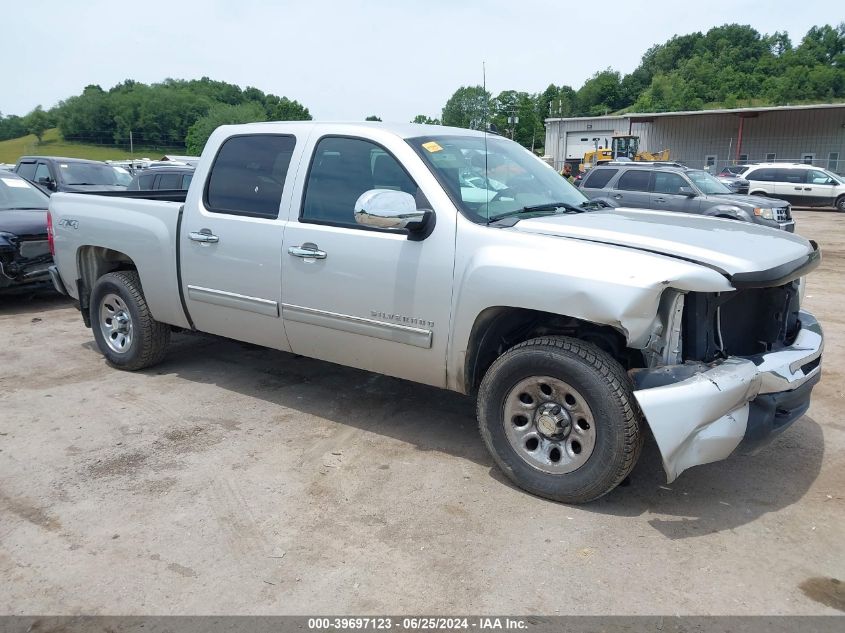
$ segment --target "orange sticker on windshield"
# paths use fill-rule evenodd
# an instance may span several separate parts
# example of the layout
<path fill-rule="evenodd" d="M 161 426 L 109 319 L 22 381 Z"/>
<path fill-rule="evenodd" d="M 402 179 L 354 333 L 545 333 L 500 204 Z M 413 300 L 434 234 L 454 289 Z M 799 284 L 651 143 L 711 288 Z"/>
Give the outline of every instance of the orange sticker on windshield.
<path fill-rule="evenodd" d="M 421 146 L 427 150 L 427 151 L 432 153 L 435 152 L 442 151 L 443 149 L 439 144 L 433 141 L 425 143 Z"/>

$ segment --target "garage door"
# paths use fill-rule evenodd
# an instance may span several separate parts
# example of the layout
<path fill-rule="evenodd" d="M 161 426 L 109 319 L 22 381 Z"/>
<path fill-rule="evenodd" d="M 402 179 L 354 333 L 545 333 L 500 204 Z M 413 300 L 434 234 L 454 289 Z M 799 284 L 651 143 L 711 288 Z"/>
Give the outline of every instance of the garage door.
<path fill-rule="evenodd" d="M 595 143 L 593 139 L 599 139 L 597 142 L 600 147 L 609 147 L 613 134 L 612 130 L 589 130 L 585 131 L 567 132 L 565 154 L 566 159 L 578 159 L 583 158 L 584 153 L 595 149 Z"/>

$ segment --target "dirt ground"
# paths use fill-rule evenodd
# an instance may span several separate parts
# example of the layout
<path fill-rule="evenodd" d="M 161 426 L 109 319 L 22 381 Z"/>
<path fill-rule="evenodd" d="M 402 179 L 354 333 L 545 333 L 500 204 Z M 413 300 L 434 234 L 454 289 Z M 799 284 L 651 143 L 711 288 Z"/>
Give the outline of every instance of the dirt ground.
<path fill-rule="evenodd" d="M 177 335 L 167 360 L 156 369 L 134 374 L 108 369 L 74 308 L 54 296 L 1 298 L 0 309 L 0 614 L 285 614 L 342 613 L 681 614 L 836 614 L 845 609 L 845 565 L 845 432 L 843 388 L 845 217 L 830 211 L 795 212 L 799 233 L 819 241 L 825 253 L 822 267 L 810 277 L 805 305 L 817 314 L 828 335 L 822 379 L 808 414 L 761 453 L 689 470 L 667 487 L 656 447 L 648 443 L 628 485 L 587 506 L 571 507 L 539 499 L 514 488 L 498 473 L 480 441 L 470 399 L 407 382 L 202 335 Z"/>

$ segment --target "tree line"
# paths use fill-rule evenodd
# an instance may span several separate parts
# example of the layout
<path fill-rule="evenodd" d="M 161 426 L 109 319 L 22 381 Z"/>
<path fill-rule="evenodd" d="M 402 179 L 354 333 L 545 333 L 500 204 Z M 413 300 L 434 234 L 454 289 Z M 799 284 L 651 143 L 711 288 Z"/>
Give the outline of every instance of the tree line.
<path fill-rule="evenodd" d="M 747 25 L 732 24 L 676 37 L 650 48 L 632 73 L 624 75 L 609 68 L 596 73 L 577 90 L 570 86 L 551 84 L 539 94 L 507 89 L 494 96 L 479 85 L 460 87 L 446 102 L 439 118 L 418 114 L 411 122 L 480 129 L 489 124 L 531 149 L 543 144 L 546 117 L 597 116 L 628 111 L 659 112 L 724 107 L 795 104 L 802 102 L 836 101 L 845 98 L 845 24 L 813 26 L 795 47 L 786 33 L 762 34 Z M 57 126 L 65 139 L 128 147 L 131 133 L 135 146 L 181 148 L 198 155 L 213 129 L 221 124 L 271 120 L 311 120 L 308 108 L 294 100 L 206 78 L 198 80 L 168 80 L 150 85 L 128 80 L 106 91 L 94 84 L 45 112 L 40 105 L 25 116 L 0 116 L 0 140 L 34 134 L 40 139 L 45 130 Z M 366 120 L 381 120 L 375 114 Z"/>
<path fill-rule="evenodd" d="M 441 122 L 446 125 L 479 129 L 490 122 L 501 132 L 529 148 L 542 143 L 545 119 L 551 117 L 597 116 L 628 111 L 653 112 L 700 110 L 705 108 L 794 104 L 804 102 L 836 101 L 845 98 L 845 22 L 835 27 L 828 25 L 812 27 L 798 45 L 794 47 L 786 33 L 763 35 L 749 26 L 732 24 L 716 27 L 703 34 L 699 32 L 675 37 L 648 50 L 635 70 L 625 76 L 611 69 L 597 72 L 577 90 L 567 85 L 550 85 L 541 93 L 506 90 L 494 96 L 479 86 L 460 87 L 448 100 L 438 121 L 419 114 L 416 122 Z"/>
<path fill-rule="evenodd" d="M 184 149 L 191 153 L 200 153 L 209 135 L 218 125 L 271 120 L 311 120 L 311 115 L 307 108 L 297 101 L 264 92 L 254 87 L 241 88 L 235 85 L 205 78 L 197 80 L 168 80 L 149 85 L 128 79 L 106 91 L 97 85 L 88 85 L 80 95 L 70 97 L 46 112 L 39 106 L 24 117 L 10 116 L 0 118 L 0 141 L 33 133 L 40 139 L 46 129 L 57 126 L 64 140 L 128 147 L 132 144 L 139 147 Z"/>

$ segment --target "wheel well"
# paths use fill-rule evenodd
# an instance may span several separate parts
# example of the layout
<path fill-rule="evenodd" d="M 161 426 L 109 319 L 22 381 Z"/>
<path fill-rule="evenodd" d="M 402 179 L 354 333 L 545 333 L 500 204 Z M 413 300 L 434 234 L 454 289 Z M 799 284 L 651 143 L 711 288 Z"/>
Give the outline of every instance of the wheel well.
<path fill-rule="evenodd" d="M 493 307 L 485 310 L 476 318 L 469 340 L 465 365 L 464 387 L 467 393 L 472 393 L 477 389 L 486 371 L 499 356 L 512 347 L 527 340 L 546 335 L 565 335 L 594 344 L 608 353 L 626 369 L 642 365 L 641 352 L 627 349 L 625 337 L 612 327 L 593 323 L 572 317 L 524 308 L 506 307 Z"/>
<path fill-rule="evenodd" d="M 79 296 L 80 307 L 85 324 L 90 327 L 89 316 L 90 295 L 97 280 L 105 274 L 119 270 L 137 270 L 135 263 L 129 256 L 119 251 L 97 246 L 83 246 L 77 252 L 77 268 L 79 276 L 77 280 L 77 288 Z"/>
<path fill-rule="evenodd" d="M 763 196 L 768 197 L 768 193 L 764 191 L 758 190 L 754 190 L 756 191 L 749 192 L 749 195 Z"/>

